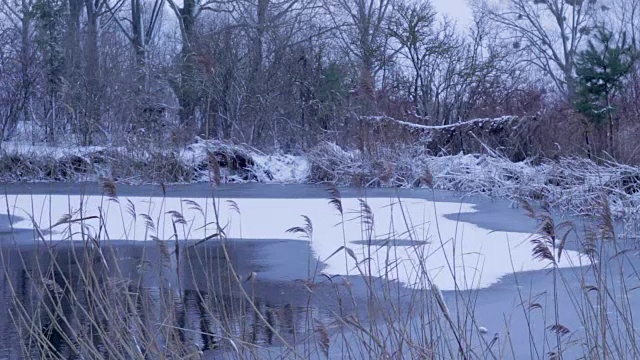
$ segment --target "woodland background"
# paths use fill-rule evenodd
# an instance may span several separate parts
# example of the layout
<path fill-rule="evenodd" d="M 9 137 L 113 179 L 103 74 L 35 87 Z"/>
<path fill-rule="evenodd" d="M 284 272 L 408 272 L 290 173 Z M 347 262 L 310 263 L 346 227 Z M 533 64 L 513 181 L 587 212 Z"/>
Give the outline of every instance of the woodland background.
<path fill-rule="evenodd" d="M 430 155 L 480 152 L 488 145 L 514 160 L 571 156 L 610 159 L 629 164 L 639 164 L 638 140 L 640 121 L 640 69 L 635 48 L 640 22 L 640 0 L 473 0 L 474 21 L 466 28 L 436 13 L 429 0 L 91 0 L 2 0 L 0 28 L 0 141 L 61 146 L 115 146 L 150 149 L 180 148 L 198 138 L 244 144 L 269 152 L 306 153 L 325 141 L 376 156 L 381 150 L 404 144 L 424 143 Z"/>

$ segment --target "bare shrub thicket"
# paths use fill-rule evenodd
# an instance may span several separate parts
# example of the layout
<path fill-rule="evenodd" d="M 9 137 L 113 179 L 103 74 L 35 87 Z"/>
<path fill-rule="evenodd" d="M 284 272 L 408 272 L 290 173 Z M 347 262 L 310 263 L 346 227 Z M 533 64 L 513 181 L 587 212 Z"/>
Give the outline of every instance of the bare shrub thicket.
<path fill-rule="evenodd" d="M 623 221 L 628 236 L 637 236 L 638 213 L 637 208 L 640 203 L 640 171 L 635 167 L 609 161 L 598 163 L 587 159 L 557 155 L 555 160 L 538 159 L 514 162 L 488 147 L 480 154 L 431 156 L 426 145 L 415 145 L 378 147 L 374 156 L 358 150 L 347 151 L 332 143 L 319 144 L 309 155 L 310 167 L 310 179 L 317 182 L 327 182 L 347 186 L 426 187 L 494 198 L 506 198 L 516 202 L 522 199 L 533 201 L 544 201 L 562 213 L 591 216 L 603 197 L 607 198 L 613 218 Z"/>
<path fill-rule="evenodd" d="M 388 117 L 421 125 L 436 126 L 459 123 L 476 118 L 494 118 L 503 116 L 536 117 L 560 140 L 550 144 L 548 133 L 531 131 L 531 145 L 521 156 L 551 156 L 557 142 L 563 155 L 602 157 L 597 126 L 578 132 L 595 134 L 588 145 L 584 136 L 564 136 L 578 121 L 564 110 L 557 117 L 554 110 L 571 104 L 575 57 L 597 18 L 618 29 L 633 28 L 634 22 L 626 17 L 618 19 L 591 3 L 562 3 L 560 8 L 517 0 L 510 0 L 502 5 L 476 1 L 473 21 L 463 27 L 437 13 L 428 1 L 414 3 L 384 1 L 376 4 L 354 1 L 293 0 L 282 2 L 238 0 L 226 3 L 200 0 L 174 2 L 130 0 L 90 3 L 74 0 L 4 1 L 0 6 L 3 19 L 0 50 L 2 141 L 46 142 L 53 145 L 87 145 L 178 148 L 194 141 L 195 136 L 247 144 L 268 151 L 300 152 L 327 140 L 346 147 L 368 148 L 382 136 L 392 138 L 392 133 L 365 133 L 362 117 Z M 617 160 L 628 162 L 638 159 L 629 139 L 635 130 L 637 70 L 625 78 L 625 89 L 611 99 L 616 108 Z M 632 0 L 615 5 L 616 14 L 632 6 Z M 553 19 L 548 29 L 535 25 Z M 396 142 L 421 140 L 401 137 Z"/>
<path fill-rule="evenodd" d="M 217 141 L 200 140 L 185 147 L 180 151 L 173 149 L 143 148 L 135 146 L 111 147 L 82 147 L 63 150 L 56 148 L 42 147 L 10 148 L 0 152 L 0 180 L 5 182 L 28 181 L 96 181 L 103 178 L 112 179 L 120 183 L 136 184 L 161 183 L 165 184 L 201 182 L 211 180 L 207 169 L 210 155 L 216 160 L 223 172 L 224 182 L 240 182 L 253 181 L 270 182 L 273 178 L 268 161 L 275 162 L 275 167 L 283 167 L 279 163 L 287 161 L 276 156 L 265 156 L 253 148 Z M 303 173 L 285 181 L 305 181 Z M 255 160 L 259 156 L 262 162 Z"/>

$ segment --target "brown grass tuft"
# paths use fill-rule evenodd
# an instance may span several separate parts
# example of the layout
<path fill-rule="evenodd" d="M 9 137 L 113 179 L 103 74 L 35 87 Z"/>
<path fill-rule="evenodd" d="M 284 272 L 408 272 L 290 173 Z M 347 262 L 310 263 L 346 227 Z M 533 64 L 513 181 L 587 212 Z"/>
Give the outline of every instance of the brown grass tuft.
<path fill-rule="evenodd" d="M 292 227 L 286 230 L 287 233 L 301 234 L 307 238 L 310 239 L 312 238 L 313 230 L 313 226 L 311 220 L 308 216 L 304 215 L 302 215 L 303 218 L 305 222 L 305 225 L 301 227 L 300 226 Z"/>
<path fill-rule="evenodd" d="M 539 237 L 531 240 L 531 242 L 534 246 L 532 250 L 532 254 L 533 258 L 541 261 L 546 260 L 551 261 L 549 262 L 555 263 L 555 260 L 553 252 L 549 246 L 547 238 L 543 237 Z"/>
<path fill-rule="evenodd" d="M 608 197 L 604 194 L 602 194 L 599 203 L 597 207 L 596 215 L 599 221 L 598 226 L 600 233 L 600 237 L 604 240 L 613 240 L 616 238 L 613 218 Z"/>
<path fill-rule="evenodd" d="M 107 178 L 103 179 L 101 183 L 102 189 L 105 195 L 111 199 L 114 200 L 118 199 L 117 198 L 117 190 L 115 182 L 113 179 L 112 179 Z"/>
<path fill-rule="evenodd" d="M 421 183 L 426 184 L 429 188 L 433 189 L 434 187 L 434 178 L 432 173 L 429 167 L 425 163 L 424 171 L 421 178 Z"/>
<path fill-rule="evenodd" d="M 207 154 L 209 173 L 210 171 L 210 179 L 211 177 L 214 181 L 215 186 L 220 186 L 221 182 L 221 175 L 220 164 L 219 164 L 217 156 L 212 152 L 208 151 Z"/>
<path fill-rule="evenodd" d="M 329 195 L 329 204 L 333 206 L 342 216 L 343 213 L 343 208 L 341 199 L 341 195 L 339 190 L 335 185 L 331 184 L 327 189 L 327 191 Z"/>
<path fill-rule="evenodd" d="M 561 324 L 555 324 L 550 326 L 549 325 L 549 330 L 559 335 L 566 335 L 570 333 L 570 330 L 565 326 Z"/>
<path fill-rule="evenodd" d="M 328 331 L 324 324 L 320 321 L 314 318 L 315 326 L 315 332 L 317 335 L 317 342 L 325 356 L 327 357 L 329 356 L 330 340 Z"/>

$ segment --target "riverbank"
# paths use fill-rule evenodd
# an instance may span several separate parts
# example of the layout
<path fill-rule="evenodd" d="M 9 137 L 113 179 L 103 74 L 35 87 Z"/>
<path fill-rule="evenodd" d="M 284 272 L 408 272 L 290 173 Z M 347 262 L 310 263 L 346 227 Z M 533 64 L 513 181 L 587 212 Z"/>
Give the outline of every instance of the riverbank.
<path fill-rule="evenodd" d="M 104 147 L 100 146 L 84 147 L 67 147 L 33 146 L 20 143 L 4 143 L 0 153 L 0 181 L 9 183 L 14 182 L 64 182 L 97 181 L 101 179 L 111 179 L 118 183 L 139 185 L 144 184 L 182 184 L 212 181 L 210 166 L 211 160 L 215 159 L 220 170 L 221 181 L 225 183 L 259 182 L 264 183 L 303 183 L 308 176 L 307 169 L 308 165 L 304 157 L 281 154 L 266 154 L 247 146 L 197 139 L 193 143 L 181 148 L 172 147 L 147 149 L 126 147 Z"/>
<path fill-rule="evenodd" d="M 640 234 L 640 168 L 612 162 L 604 162 L 600 164 L 582 158 L 536 159 L 514 162 L 487 148 L 485 154 L 463 154 L 444 156 L 430 156 L 427 150 L 419 144 L 401 145 L 394 149 L 380 148 L 364 153 L 357 150 L 347 151 L 332 143 L 322 143 L 305 154 L 267 154 L 248 146 L 209 140 L 196 139 L 194 143 L 179 149 L 133 150 L 125 148 L 89 147 L 72 147 L 66 148 L 23 146 L 5 143 L 0 153 L 0 181 L 7 183 L 24 182 L 97 182 L 107 178 L 121 184 L 167 184 L 220 183 L 327 184 L 362 187 L 431 188 L 439 190 L 454 191 L 491 198 L 507 199 L 516 202 L 524 200 L 545 202 L 558 211 L 570 214 L 591 216 L 600 210 L 610 213 L 613 219 L 622 221 L 627 235 Z"/>

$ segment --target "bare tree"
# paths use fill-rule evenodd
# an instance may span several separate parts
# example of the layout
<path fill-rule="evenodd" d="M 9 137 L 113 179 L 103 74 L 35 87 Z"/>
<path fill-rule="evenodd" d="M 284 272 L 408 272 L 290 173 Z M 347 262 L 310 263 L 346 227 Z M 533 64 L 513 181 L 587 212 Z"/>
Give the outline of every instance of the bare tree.
<path fill-rule="evenodd" d="M 408 4 L 403 2 L 397 3 L 387 25 L 389 34 L 397 44 L 396 52 L 410 62 L 413 71 L 412 90 L 410 95 L 413 99 L 417 114 L 421 117 L 427 116 L 430 112 L 428 100 L 420 95 L 426 87 L 425 68 L 430 65 L 433 56 L 440 56 L 446 46 L 435 28 L 436 14 L 430 2 L 424 2 Z"/>
<path fill-rule="evenodd" d="M 34 89 L 35 81 L 32 69 L 34 63 L 33 30 L 33 16 L 32 11 L 34 0 L 2 0 L 0 7 L 0 12 L 9 27 L 4 30 L 9 39 L 16 37 L 11 34 L 19 34 L 19 45 L 18 56 L 20 87 L 17 89 L 5 83 L 6 89 L 12 89 L 18 93 L 11 96 L 11 100 L 10 109 L 3 118 L 2 128 L 3 128 L 0 141 L 6 137 L 16 125 L 20 115 L 24 121 L 32 120 L 30 111 L 31 101 Z M 2 71 L 6 77 L 12 67 L 9 62 L 3 62 Z M 3 59 L 8 60 L 5 53 Z"/>
<path fill-rule="evenodd" d="M 354 57 L 358 63 L 359 73 L 359 90 L 361 94 L 369 98 L 373 98 L 376 86 L 375 81 L 376 72 L 382 68 L 386 58 L 386 33 L 385 24 L 387 16 L 392 6 L 392 0 L 328 0 L 329 7 L 334 23 L 339 29 L 337 33 L 339 39 L 347 53 Z"/>
<path fill-rule="evenodd" d="M 411 64 L 409 74 L 411 84 L 408 95 L 414 103 L 417 119 L 434 124 L 446 124 L 465 119 L 474 109 L 479 100 L 504 90 L 509 78 L 515 74 L 507 69 L 508 52 L 490 45 L 491 40 L 486 21 L 476 18 L 468 36 L 461 35 L 452 22 L 445 19 L 438 24 L 435 19 L 436 15 L 429 2 L 411 3 L 398 2 L 395 7 L 393 15 L 388 23 L 389 33 L 393 40 L 392 45 L 397 53 Z"/>
<path fill-rule="evenodd" d="M 526 61 L 540 69 L 552 79 L 557 89 L 572 99 L 575 92 L 575 59 L 576 53 L 584 37 L 590 33 L 593 27 L 593 22 L 599 8 L 598 2 L 587 0 L 510 0 L 497 2 L 490 0 L 476 0 L 474 4 L 475 10 L 506 30 L 502 39 L 526 53 Z"/>
<path fill-rule="evenodd" d="M 291 109 L 287 101 L 282 101 L 284 95 L 295 97 L 292 92 L 302 85 L 292 76 L 298 66 L 304 63 L 307 55 L 302 48 L 311 41 L 327 31 L 328 27 L 320 25 L 318 18 L 322 16 L 320 2 L 315 0 L 288 0 L 282 1 L 260 0 L 242 0 L 238 3 L 238 11 L 233 15 L 237 25 L 243 29 L 247 39 L 248 48 L 247 53 L 248 61 L 246 70 L 245 85 L 247 92 L 247 118 L 252 120 L 248 125 L 250 132 L 247 140 L 251 143 L 258 142 L 267 134 L 272 135 L 273 147 L 280 147 L 275 135 L 281 132 L 282 124 L 285 120 L 281 114 L 288 113 Z"/>
<path fill-rule="evenodd" d="M 80 121 L 79 128 L 82 138 L 81 144 L 90 146 L 93 142 L 93 134 L 100 128 L 102 103 L 101 96 L 102 83 L 100 53 L 100 43 L 101 21 L 105 2 L 102 0 L 85 0 L 84 4 L 86 13 L 86 22 L 85 73 L 84 81 L 86 90 L 83 103 L 84 116 Z"/>
<path fill-rule="evenodd" d="M 234 6 L 232 4 L 217 0 L 184 0 L 181 7 L 175 0 L 166 0 L 177 18 L 181 36 L 181 49 L 178 59 L 179 75 L 174 77 L 171 82 L 178 99 L 180 109 L 179 112 L 180 124 L 190 129 L 195 129 L 197 125 L 196 112 L 201 96 L 198 81 L 199 79 L 197 58 L 198 54 L 195 46 L 197 30 L 197 22 L 203 12 L 218 12 L 229 11 L 228 6 Z"/>
<path fill-rule="evenodd" d="M 161 24 L 161 20 L 164 8 L 165 0 L 154 0 L 150 3 L 142 0 L 129 0 L 130 12 L 130 17 L 120 18 L 120 12 L 128 0 L 119 0 L 112 4 L 107 1 L 105 5 L 110 15 L 132 46 L 135 60 L 137 75 L 137 89 L 139 96 L 148 90 L 147 54 L 150 46 Z M 130 23 L 130 26 L 126 26 L 123 19 Z"/>
<path fill-rule="evenodd" d="M 610 22 L 612 30 L 619 28 L 619 33 L 626 32 L 629 36 L 631 43 L 635 44 L 640 34 L 640 0 L 611 0 L 611 7 L 601 7 L 601 10 L 608 10 L 606 12 L 608 16 L 604 17 L 603 21 Z"/>

